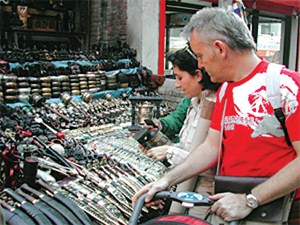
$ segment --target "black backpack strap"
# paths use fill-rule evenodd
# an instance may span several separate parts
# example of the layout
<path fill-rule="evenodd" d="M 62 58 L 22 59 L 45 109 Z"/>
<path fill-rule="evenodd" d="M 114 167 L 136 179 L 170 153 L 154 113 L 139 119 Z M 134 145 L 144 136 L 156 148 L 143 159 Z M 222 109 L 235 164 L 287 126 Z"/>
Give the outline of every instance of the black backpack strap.
<path fill-rule="evenodd" d="M 285 119 L 284 112 L 283 114 L 282 108 L 277 108 L 273 110 L 275 111 L 274 112 L 277 119 L 280 123 L 282 127 L 283 131 L 284 132 L 286 141 L 289 146 L 291 146 L 292 145 L 289 137 L 287 129 L 285 125 Z"/>

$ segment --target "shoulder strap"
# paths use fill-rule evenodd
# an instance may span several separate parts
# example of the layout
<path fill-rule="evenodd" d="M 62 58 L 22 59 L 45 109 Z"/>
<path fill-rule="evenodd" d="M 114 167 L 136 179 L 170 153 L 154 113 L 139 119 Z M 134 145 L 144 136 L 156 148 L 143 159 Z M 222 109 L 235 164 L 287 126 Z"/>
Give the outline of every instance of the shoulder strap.
<path fill-rule="evenodd" d="M 224 129 L 224 122 L 225 124 L 224 120 L 225 114 L 227 103 L 227 99 L 225 99 L 224 106 L 222 114 L 221 128 L 220 135 L 219 150 L 218 159 L 216 171 L 216 175 L 220 175 L 221 158 L 222 150 L 222 144 Z"/>
<path fill-rule="evenodd" d="M 281 108 L 281 102 L 280 83 L 280 73 L 282 69 L 284 66 L 272 63 L 271 62 L 268 66 L 267 70 L 266 83 L 266 88 L 268 100 L 269 100 L 273 108 Z"/>
<path fill-rule="evenodd" d="M 282 110 L 281 98 L 280 85 L 280 75 L 281 71 L 284 67 L 283 65 L 279 65 L 274 63 L 270 63 L 268 66 L 267 70 L 266 83 L 266 90 L 268 99 L 270 102 L 274 110 L 275 115 L 277 119 L 280 123 L 284 132 L 286 141 L 287 141 L 288 145 L 292 145 L 291 144 L 285 124 L 285 118 L 284 114 Z"/>
<path fill-rule="evenodd" d="M 224 82 L 221 87 L 219 93 L 219 101 L 221 101 L 225 94 L 228 84 L 228 82 Z"/>

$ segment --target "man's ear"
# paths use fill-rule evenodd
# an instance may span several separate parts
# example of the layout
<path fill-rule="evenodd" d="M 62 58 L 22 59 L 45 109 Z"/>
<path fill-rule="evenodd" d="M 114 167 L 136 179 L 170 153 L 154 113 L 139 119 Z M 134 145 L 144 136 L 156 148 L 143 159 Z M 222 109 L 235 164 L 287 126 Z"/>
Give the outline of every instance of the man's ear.
<path fill-rule="evenodd" d="M 203 76 L 203 75 L 200 69 L 198 69 L 194 72 L 197 73 L 195 75 L 197 79 L 198 83 L 199 82 L 202 80 Z"/>
<path fill-rule="evenodd" d="M 215 40 L 213 44 L 214 50 L 216 54 L 221 56 L 222 57 L 226 57 L 227 51 L 227 46 L 223 41 L 219 40 Z"/>

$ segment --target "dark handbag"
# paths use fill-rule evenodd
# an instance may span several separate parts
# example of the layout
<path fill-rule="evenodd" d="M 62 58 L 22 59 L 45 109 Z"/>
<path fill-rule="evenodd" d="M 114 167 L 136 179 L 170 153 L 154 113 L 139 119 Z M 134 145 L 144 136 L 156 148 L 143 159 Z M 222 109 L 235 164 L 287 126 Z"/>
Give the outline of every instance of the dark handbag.
<path fill-rule="evenodd" d="M 293 198 L 293 193 L 292 193 L 285 196 L 266 204 L 260 206 L 252 211 L 245 219 L 250 221 L 269 222 L 283 222 L 287 221 L 288 217 L 288 213 L 290 209 Z M 252 188 L 263 182 L 269 178 L 263 177 L 243 177 L 225 176 L 215 175 L 215 193 L 231 192 L 234 193 L 250 193 Z"/>

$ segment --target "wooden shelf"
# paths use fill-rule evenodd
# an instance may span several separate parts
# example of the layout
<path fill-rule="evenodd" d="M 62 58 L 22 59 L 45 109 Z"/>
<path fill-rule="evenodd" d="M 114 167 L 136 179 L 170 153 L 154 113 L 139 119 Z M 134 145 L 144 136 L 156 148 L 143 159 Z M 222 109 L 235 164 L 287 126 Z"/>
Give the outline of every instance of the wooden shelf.
<path fill-rule="evenodd" d="M 79 42 L 82 49 L 84 47 L 85 39 L 85 33 L 83 32 L 63 32 L 53 31 L 49 31 L 26 29 L 15 28 L 11 28 L 10 31 L 13 36 L 14 43 L 19 47 L 19 38 L 22 37 L 32 38 L 33 37 L 44 37 L 67 38 L 70 40 L 74 40 L 74 39 Z"/>

